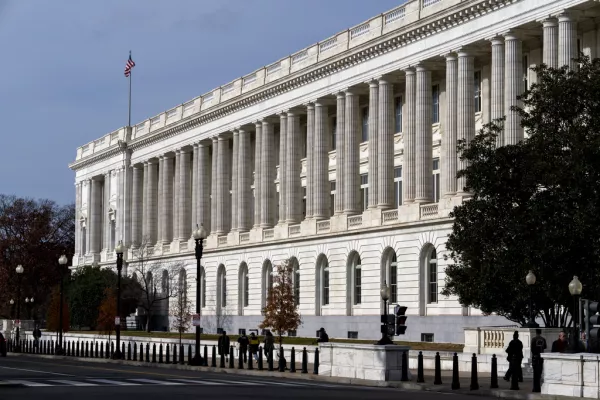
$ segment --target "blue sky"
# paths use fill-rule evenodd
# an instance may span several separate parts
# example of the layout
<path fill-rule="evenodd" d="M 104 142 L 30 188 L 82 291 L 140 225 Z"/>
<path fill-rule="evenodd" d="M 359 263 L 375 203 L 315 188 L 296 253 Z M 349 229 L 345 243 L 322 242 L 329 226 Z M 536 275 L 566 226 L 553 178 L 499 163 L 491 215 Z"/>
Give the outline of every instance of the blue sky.
<path fill-rule="evenodd" d="M 74 173 L 66 166 L 74 159 L 77 147 L 127 124 L 127 80 L 122 74 L 130 49 L 137 65 L 134 70 L 132 120 L 134 124 L 193 98 L 223 84 L 401 4 L 403 0 L 67 0 L 0 0 L 0 113 L 2 120 L 0 155 L 0 193 L 52 199 L 62 204 L 74 201 Z"/>

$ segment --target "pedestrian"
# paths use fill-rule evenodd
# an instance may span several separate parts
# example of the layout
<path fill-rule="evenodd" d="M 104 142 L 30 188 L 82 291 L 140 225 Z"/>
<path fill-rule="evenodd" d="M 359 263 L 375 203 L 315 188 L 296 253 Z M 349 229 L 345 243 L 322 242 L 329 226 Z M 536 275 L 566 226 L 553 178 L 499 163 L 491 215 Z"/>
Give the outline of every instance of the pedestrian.
<path fill-rule="evenodd" d="M 39 330 L 39 325 L 36 325 L 35 329 L 33 331 L 34 342 L 34 346 L 35 348 L 39 347 L 39 341 L 42 335 L 40 328 Z"/>
<path fill-rule="evenodd" d="M 229 351 L 230 345 L 230 338 L 226 335 L 226 331 L 222 331 L 222 335 L 219 337 L 218 342 L 218 354 L 224 356 L 226 361 L 228 360 Z"/>
<path fill-rule="evenodd" d="M 532 365 L 534 367 L 534 371 L 537 371 L 541 374 L 543 367 L 543 359 L 540 355 L 547 349 L 547 344 L 546 340 L 542 335 L 542 329 L 536 329 L 536 336 L 532 338 L 531 343 Z"/>
<path fill-rule="evenodd" d="M 249 345 L 250 351 L 255 360 L 258 361 L 258 357 L 259 339 L 255 334 L 253 331 L 249 339 Z"/>
<path fill-rule="evenodd" d="M 247 361 L 247 354 L 248 350 L 249 340 L 245 333 L 241 333 L 243 334 L 238 338 L 239 350 L 243 355 L 243 362 L 246 363 Z"/>
<path fill-rule="evenodd" d="M 267 331 L 265 336 L 264 345 L 265 355 L 267 358 L 267 360 L 269 360 L 269 356 L 272 356 L 272 354 L 274 347 L 274 338 L 271 332 Z"/>
<path fill-rule="evenodd" d="M 568 343 L 567 339 L 566 334 L 563 330 L 559 334 L 559 335 L 557 340 L 553 342 L 551 349 L 551 352 L 565 353 L 567 351 L 568 347 Z"/>
<path fill-rule="evenodd" d="M 317 340 L 318 343 L 322 343 L 329 342 L 329 338 L 324 328 L 322 326 L 319 331 L 319 337 Z"/>
<path fill-rule="evenodd" d="M 510 379 L 513 374 L 517 376 L 519 382 L 523 382 L 523 378 L 521 364 L 523 357 L 523 346 L 522 342 L 518 338 L 519 336 L 518 331 L 515 331 L 513 337 L 506 350 L 507 354 L 508 354 L 509 368 L 504 378 L 505 381 L 510 381 Z"/>

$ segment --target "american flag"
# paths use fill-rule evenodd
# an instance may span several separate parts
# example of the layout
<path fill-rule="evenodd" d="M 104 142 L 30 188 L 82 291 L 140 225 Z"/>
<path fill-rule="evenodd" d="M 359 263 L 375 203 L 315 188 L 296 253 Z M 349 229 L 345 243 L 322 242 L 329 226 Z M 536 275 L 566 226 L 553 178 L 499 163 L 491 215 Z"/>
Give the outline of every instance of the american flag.
<path fill-rule="evenodd" d="M 131 57 L 131 53 L 130 52 L 129 58 L 126 64 L 126 66 L 124 72 L 125 77 L 129 77 L 131 72 L 131 69 L 135 66 L 135 62 L 133 61 Z"/>

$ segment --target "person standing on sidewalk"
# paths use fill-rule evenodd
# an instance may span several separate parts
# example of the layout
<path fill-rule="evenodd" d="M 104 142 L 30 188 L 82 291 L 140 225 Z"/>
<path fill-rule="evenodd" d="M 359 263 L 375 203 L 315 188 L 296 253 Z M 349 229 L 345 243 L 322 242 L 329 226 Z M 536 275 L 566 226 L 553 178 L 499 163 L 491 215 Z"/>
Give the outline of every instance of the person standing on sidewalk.
<path fill-rule="evenodd" d="M 226 361 L 228 360 L 230 344 L 230 338 L 226 335 L 226 331 L 222 331 L 222 334 L 220 338 L 219 336 L 218 343 L 218 354 L 224 356 Z"/>
<path fill-rule="evenodd" d="M 36 325 L 35 329 L 33 331 L 34 343 L 34 347 L 37 348 L 39 347 L 39 341 L 42 335 L 41 330 L 40 331 L 39 326 Z"/>
<path fill-rule="evenodd" d="M 568 347 L 568 342 L 566 337 L 566 333 L 562 330 L 559 334 L 558 340 L 554 341 L 551 348 L 551 352 L 565 353 L 567 351 Z"/>
<path fill-rule="evenodd" d="M 246 363 L 247 361 L 247 354 L 248 350 L 249 340 L 245 333 L 244 333 L 237 339 L 239 346 L 239 350 L 243 355 L 243 362 Z"/>
<path fill-rule="evenodd" d="M 317 340 L 318 343 L 324 343 L 329 342 L 329 338 L 328 335 L 323 327 L 321 327 L 319 331 L 319 337 Z"/>
<path fill-rule="evenodd" d="M 510 381 L 511 376 L 515 373 L 520 383 L 523 382 L 523 376 L 522 371 L 521 364 L 523 357 L 523 346 L 522 342 L 518 338 L 519 336 L 518 331 L 515 331 L 513 337 L 506 351 L 508 355 L 509 367 L 504 378 L 505 381 Z"/>
<path fill-rule="evenodd" d="M 250 351 L 255 360 L 258 361 L 258 357 L 259 339 L 255 334 L 253 331 L 249 339 L 249 343 Z"/>
<path fill-rule="evenodd" d="M 265 357 L 266 355 L 268 361 L 270 354 L 271 356 L 274 348 L 274 338 L 271 332 L 267 330 L 265 337 L 264 343 Z"/>
<path fill-rule="evenodd" d="M 538 380 L 540 378 L 543 370 L 543 360 L 540 353 L 543 353 L 547 347 L 546 339 L 542 335 L 542 329 L 536 329 L 536 336 L 532 338 L 531 343 L 532 365 Z"/>

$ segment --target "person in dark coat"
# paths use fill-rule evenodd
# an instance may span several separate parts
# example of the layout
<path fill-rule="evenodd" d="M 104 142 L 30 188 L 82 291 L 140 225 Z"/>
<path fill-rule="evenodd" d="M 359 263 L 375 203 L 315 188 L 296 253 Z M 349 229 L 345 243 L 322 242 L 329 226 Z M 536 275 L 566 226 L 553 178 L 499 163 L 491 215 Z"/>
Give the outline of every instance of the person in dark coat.
<path fill-rule="evenodd" d="M 523 382 L 523 376 L 522 371 L 521 364 L 523 357 L 523 346 L 522 342 L 518 339 L 519 335 L 517 331 L 515 331 L 513 337 L 506 351 L 508 355 L 509 367 L 504 378 L 505 381 L 510 381 L 511 376 L 515 373 L 520 383 Z"/>
<path fill-rule="evenodd" d="M 253 331 L 249 339 L 249 345 L 250 351 L 252 354 L 255 360 L 258 361 L 259 340 L 259 339 L 255 334 Z"/>
<path fill-rule="evenodd" d="M 230 338 L 226 335 L 226 331 L 223 331 L 221 336 L 219 337 L 218 342 L 218 353 L 219 355 L 223 355 L 226 359 L 227 360 L 228 358 L 230 346 Z"/>
<path fill-rule="evenodd" d="M 243 362 L 246 363 L 247 361 L 247 354 L 248 350 L 249 340 L 245 333 L 238 338 L 239 350 L 243 355 Z"/>
<path fill-rule="evenodd" d="M 322 343 L 329 342 L 329 338 L 324 328 L 322 326 L 319 331 L 319 337 L 317 340 L 318 343 Z"/>
<path fill-rule="evenodd" d="M 561 331 L 557 340 L 553 342 L 551 349 L 551 352 L 556 353 L 556 352 L 560 353 L 564 353 L 567 351 L 568 347 L 568 342 L 566 334 L 564 331 Z"/>

